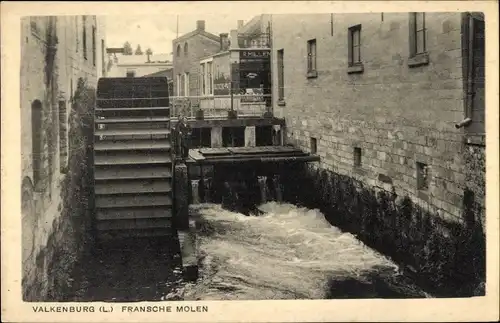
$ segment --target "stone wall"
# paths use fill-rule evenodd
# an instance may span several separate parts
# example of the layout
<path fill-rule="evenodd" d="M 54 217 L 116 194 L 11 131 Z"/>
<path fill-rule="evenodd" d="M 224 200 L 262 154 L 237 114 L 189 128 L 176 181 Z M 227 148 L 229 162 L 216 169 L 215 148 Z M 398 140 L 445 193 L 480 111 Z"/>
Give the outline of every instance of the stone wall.
<path fill-rule="evenodd" d="M 409 13 L 374 13 L 370 14 L 324 14 L 287 16 L 273 15 L 272 27 L 273 39 L 273 93 L 278 93 L 277 50 L 284 49 L 284 102 L 279 102 L 276 94 L 273 98 L 274 115 L 286 119 L 286 142 L 320 155 L 321 160 L 316 170 L 308 170 L 303 177 L 312 187 L 302 192 L 325 192 L 326 196 L 303 198 L 313 207 L 317 202 L 330 218 L 345 228 L 358 234 L 366 241 L 374 240 L 373 244 L 400 259 L 437 285 L 442 277 L 443 288 L 456 289 L 458 293 L 470 294 L 473 285 L 484 279 L 484 233 L 478 221 L 467 221 L 467 202 L 476 210 L 481 210 L 481 196 L 470 196 L 471 191 L 484 192 L 484 167 L 474 184 L 468 183 L 467 178 L 477 176 L 469 170 L 484 162 L 484 156 L 473 146 L 464 144 L 464 131 L 454 125 L 464 119 L 461 13 L 426 13 L 426 48 L 428 63 L 413 65 L 409 53 Z M 348 65 L 348 28 L 361 24 L 361 67 L 354 71 Z M 307 74 L 307 41 L 316 39 L 316 73 Z M 457 282 L 464 279 L 472 284 L 463 288 L 453 285 L 453 274 Z M 426 219 L 429 230 L 422 228 L 420 216 Z M 464 262 L 473 262 L 476 269 L 465 268 Z M 467 234 L 475 239 L 473 243 L 464 238 Z M 456 257 L 461 259 L 460 265 L 455 265 Z M 402 231 L 401 225 L 409 227 Z"/>
<path fill-rule="evenodd" d="M 23 270 L 22 286 L 24 300 L 37 301 L 62 298 L 70 283 L 69 276 L 72 266 L 84 244 L 85 222 L 89 216 L 87 212 L 90 193 L 89 175 L 86 171 L 90 151 L 88 146 L 92 138 L 93 98 L 98 72 L 92 61 L 77 52 L 76 47 L 82 45 L 72 38 L 77 32 L 74 22 L 75 17 L 54 17 L 52 23 L 54 28 L 50 28 L 46 17 L 32 17 L 22 19 L 21 72 L 22 190 L 22 228 L 23 244 L 22 248 Z M 35 183 L 34 170 L 33 147 L 37 140 L 40 144 L 39 155 L 41 163 L 39 168 L 40 180 Z M 88 15 L 86 20 L 88 58 L 92 57 L 91 39 L 92 27 L 97 21 Z M 41 117 L 39 127 L 33 121 L 32 109 L 36 108 L 35 102 L 39 102 Z M 57 34 L 57 42 L 51 41 L 48 37 L 48 29 Z M 56 50 L 53 59 L 47 54 L 51 44 Z M 91 95 L 87 99 L 81 96 L 86 92 Z M 33 131 L 40 131 L 33 137 Z M 84 29 L 81 24 L 77 31 Z"/>

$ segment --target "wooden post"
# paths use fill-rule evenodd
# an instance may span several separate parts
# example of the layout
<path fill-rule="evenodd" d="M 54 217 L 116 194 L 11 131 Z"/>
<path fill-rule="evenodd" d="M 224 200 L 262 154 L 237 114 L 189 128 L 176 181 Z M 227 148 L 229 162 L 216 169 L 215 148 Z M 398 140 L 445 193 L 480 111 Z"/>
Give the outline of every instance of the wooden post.
<path fill-rule="evenodd" d="M 188 170 L 186 164 L 182 163 L 176 164 L 174 169 L 175 191 L 175 197 L 174 201 L 175 211 L 175 224 L 178 230 L 186 230 L 189 226 L 189 212 L 188 208 L 189 200 L 189 195 Z"/>

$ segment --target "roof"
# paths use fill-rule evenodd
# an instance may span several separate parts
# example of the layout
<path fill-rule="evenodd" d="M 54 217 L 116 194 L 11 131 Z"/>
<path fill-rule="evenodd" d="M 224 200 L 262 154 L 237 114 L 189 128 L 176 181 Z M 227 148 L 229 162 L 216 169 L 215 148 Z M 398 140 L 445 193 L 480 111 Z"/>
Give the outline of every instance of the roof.
<path fill-rule="evenodd" d="M 197 35 L 201 35 L 216 42 L 218 42 L 220 41 L 220 37 L 204 30 L 195 29 L 197 30 L 192 31 L 177 38 L 173 40 L 174 43 L 179 42 L 186 39 L 190 38 Z"/>
<path fill-rule="evenodd" d="M 173 69 L 171 68 L 169 69 L 168 69 L 160 71 L 142 76 L 143 77 L 165 77 L 169 78 L 169 82 L 173 81 L 171 78 L 173 74 Z"/>

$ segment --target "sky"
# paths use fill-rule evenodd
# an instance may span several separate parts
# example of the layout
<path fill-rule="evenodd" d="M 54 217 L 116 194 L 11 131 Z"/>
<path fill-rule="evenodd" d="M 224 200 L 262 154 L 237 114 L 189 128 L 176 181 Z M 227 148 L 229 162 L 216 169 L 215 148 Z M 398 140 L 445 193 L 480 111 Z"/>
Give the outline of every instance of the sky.
<path fill-rule="evenodd" d="M 172 52 L 172 40 L 176 38 L 177 16 L 173 15 L 149 15 L 145 16 L 129 15 L 121 15 L 119 16 L 106 16 L 106 37 L 107 47 L 122 47 L 126 41 L 130 42 L 134 51 L 139 43 L 144 52 L 149 46 L 155 55 L 163 53 L 168 54 Z M 205 20 L 205 30 L 214 34 L 227 33 L 236 28 L 238 19 L 247 22 L 254 17 L 254 15 L 236 14 L 227 15 L 213 14 L 202 14 L 204 15 L 189 16 L 183 15 L 179 17 L 179 36 L 192 31 L 196 28 L 196 20 Z"/>

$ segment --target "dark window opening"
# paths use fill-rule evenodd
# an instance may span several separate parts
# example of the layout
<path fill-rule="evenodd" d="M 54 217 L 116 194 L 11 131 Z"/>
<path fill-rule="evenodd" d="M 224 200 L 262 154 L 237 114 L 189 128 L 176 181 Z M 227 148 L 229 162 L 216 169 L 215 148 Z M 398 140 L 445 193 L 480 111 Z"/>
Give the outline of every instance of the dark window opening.
<path fill-rule="evenodd" d="M 191 143 L 191 148 L 210 148 L 211 146 L 211 128 L 195 128 L 192 130 Z"/>
<path fill-rule="evenodd" d="M 135 77 L 136 74 L 135 71 L 127 71 L 126 73 L 126 77 Z"/>
<path fill-rule="evenodd" d="M 180 57 L 181 49 L 180 45 L 177 46 L 176 55 L 178 57 Z"/>
<path fill-rule="evenodd" d="M 357 25 L 349 28 L 348 31 L 348 64 L 350 67 L 352 66 L 361 64 L 361 25 Z"/>
<path fill-rule="evenodd" d="M 278 100 L 284 101 L 284 54 L 284 50 L 282 49 L 277 51 L 277 58 L 278 78 Z"/>
<path fill-rule="evenodd" d="M 184 56 L 188 56 L 188 43 L 185 43 L 184 48 Z"/>
<path fill-rule="evenodd" d="M 357 147 L 355 147 L 354 150 L 354 166 L 359 167 L 361 166 L 362 160 L 361 158 L 362 156 L 361 148 Z"/>
<path fill-rule="evenodd" d="M 245 127 L 224 127 L 222 130 L 222 134 L 223 146 L 226 147 L 243 147 L 244 145 L 245 137 L 244 133 L 245 129 Z"/>
<path fill-rule="evenodd" d="M 269 146 L 273 145 L 273 130 L 272 126 L 258 126 L 257 125 L 255 134 L 256 138 L 256 146 Z"/>
<path fill-rule="evenodd" d="M 317 139 L 313 137 L 311 137 L 310 140 L 310 146 L 311 154 L 317 154 Z"/>
<path fill-rule="evenodd" d="M 42 124 L 43 112 L 42 105 L 41 101 L 35 100 L 31 106 L 31 119 L 32 141 L 33 182 L 34 186 L 37 187 L 41 181 L 42 165 L 41 152 L 42 154 L 42 133 L 43 135 Z"/>
<path fill-rule="evenodd" d="M 430 181 L 429 174 L 429 169 L 427 165 L 423 163 L 418 162 L 416 163 L 417 169 L 417 189 L 420 190 L 427 190 L 429 187 L 429 179 Z"/>

